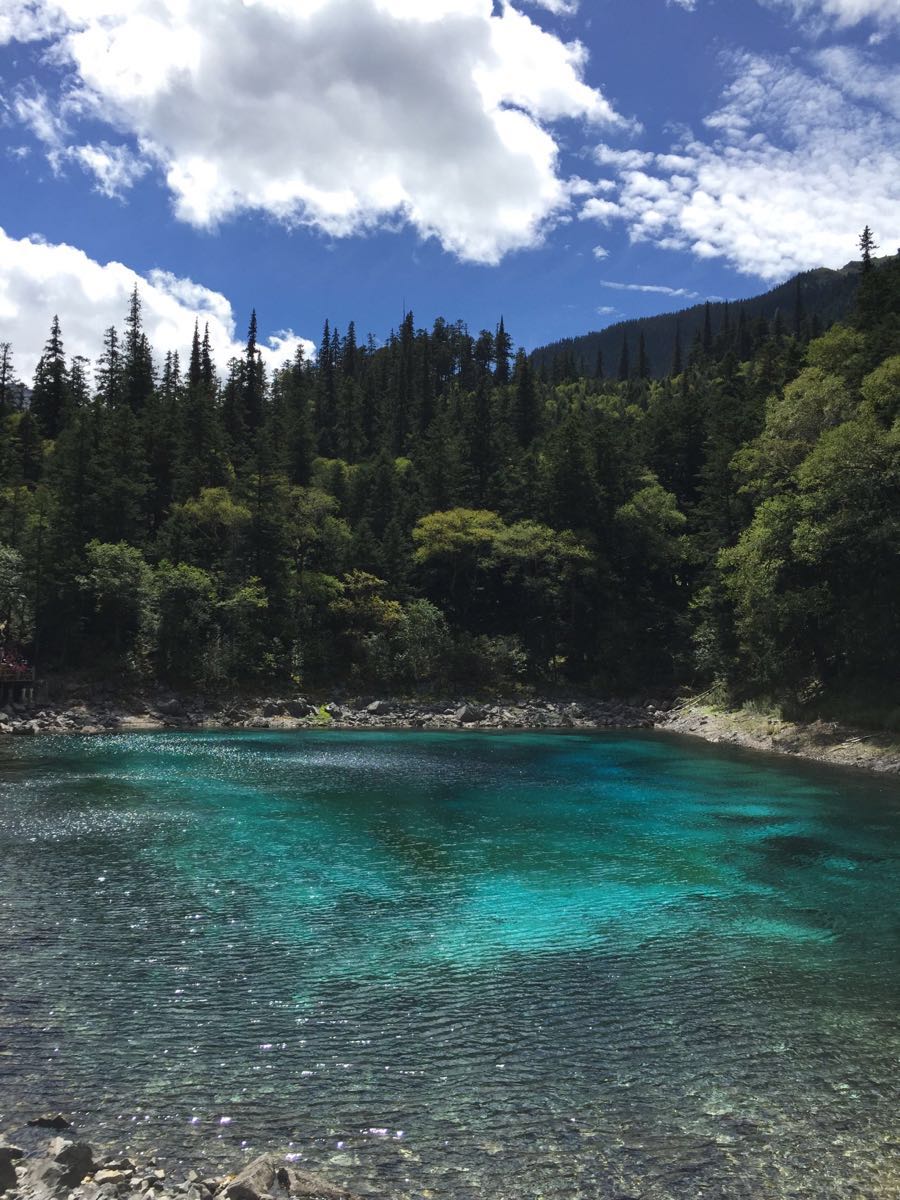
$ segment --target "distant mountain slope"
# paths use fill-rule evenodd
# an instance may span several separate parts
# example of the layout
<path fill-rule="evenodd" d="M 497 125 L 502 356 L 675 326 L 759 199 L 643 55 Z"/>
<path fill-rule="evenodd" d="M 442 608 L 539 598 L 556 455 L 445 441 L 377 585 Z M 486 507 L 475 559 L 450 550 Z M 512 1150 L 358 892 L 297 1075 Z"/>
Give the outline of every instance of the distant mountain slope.
<path fill-rule="evenodd" d="M 555 360 L 566 360 L 578 375 L 593 377 L 597 374 L 598 354 L 602 354 L 603 372 L 606 378 L 616 378 L 624 339 L 628 342 L 631 367 L 636 367 L 640 334 L 644 335 L 646 355 L 650 376 L 659 378 L 669 373 L 673 360 L 677 329 L 685 362 L 698 333 L 702 338 L 706 316 L 706 303 L 699 303 L 683 310 L 620 322 L 603 330 L 549 344 L 532 351 L 532 361 L 537 369 L 544 368 L 551 375 Z M 751 328 L 760 319 L 771 321 L 779 310 L 786 332 L 793 332 L 798 314 L 798 296 L 802 320 L 824 329 L 846 315 L 853 309 L 861 267 L 858 262 L 852 262 L 839 270 L 820 268 L 800 274 L 763 294 L 740 301 L 709 303 L 711 330 L 714 337 L 721 331 L 726 320 L 735 328 L 742 308 L 745 320 Z"/>

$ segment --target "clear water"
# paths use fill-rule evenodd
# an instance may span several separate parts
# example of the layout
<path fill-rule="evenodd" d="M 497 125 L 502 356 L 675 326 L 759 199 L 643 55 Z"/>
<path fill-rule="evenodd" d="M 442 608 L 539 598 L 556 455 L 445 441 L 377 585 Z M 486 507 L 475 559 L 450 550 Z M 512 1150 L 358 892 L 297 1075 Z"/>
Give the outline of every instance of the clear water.
<path fill-rule="evenodd" d="M 900 1197 L 900 784 L 643 734 L 608 736 L 222 733 L 4 742 L 0 754 L 0 1128 L 13 1129 L 36 1111 L 64 1107 L 91 1139 L 230 1164 L 264 1148 L 291 1148 L 311 1168 L 368 1196 L 464 1198 Z"/>

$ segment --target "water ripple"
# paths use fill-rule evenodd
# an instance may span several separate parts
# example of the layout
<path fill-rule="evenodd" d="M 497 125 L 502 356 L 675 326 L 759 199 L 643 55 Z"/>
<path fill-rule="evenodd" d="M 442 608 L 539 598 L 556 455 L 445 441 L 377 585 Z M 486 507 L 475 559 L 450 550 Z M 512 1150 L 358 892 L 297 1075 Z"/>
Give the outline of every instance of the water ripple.
<path fill-rule="evenodd" d="M 42 1108 L 68 1107 L 87 1136 L 224 1163 L 266 1147 L 292 1148 L 299 1161 L 364 1194 L 469 1198 L 900 1197 L 897 1146 L 900 971 L 900 790 L 895 784 L 709 749 L 691 750 L 651 735 L 591 737 L 274 734 L 174 734 L 17 742 L 0 751 L 0 1115 L 9 1129 Z"/>

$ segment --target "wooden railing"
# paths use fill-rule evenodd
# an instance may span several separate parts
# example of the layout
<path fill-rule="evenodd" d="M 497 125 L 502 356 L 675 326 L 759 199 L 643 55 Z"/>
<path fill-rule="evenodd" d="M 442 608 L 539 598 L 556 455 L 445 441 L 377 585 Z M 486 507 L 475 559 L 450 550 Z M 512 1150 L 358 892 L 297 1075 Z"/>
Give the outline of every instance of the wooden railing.
<path fill-rule="evenodd" d="M 24 670 L 18 670 L 0 665 L 0 683 L 33 683 L 35 680 L 35 670 L 31 668 Z"/>

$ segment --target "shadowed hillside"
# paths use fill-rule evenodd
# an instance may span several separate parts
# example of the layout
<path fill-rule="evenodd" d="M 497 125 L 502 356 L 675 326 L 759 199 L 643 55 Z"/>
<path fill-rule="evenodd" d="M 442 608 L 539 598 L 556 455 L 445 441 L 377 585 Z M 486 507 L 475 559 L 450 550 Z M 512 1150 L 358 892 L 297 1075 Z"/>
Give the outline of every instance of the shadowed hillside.
<path fill-rule="evenodd" d="M 630 374 L 638 373 L 639 343 L 643 333 L 647 376 L 661 379 L 671 372 L 676 356 L 676 337 L 685 361 L 696 341 L 728 331 L 736 332 L 742 319 L 746 327 L 747 350 L 757 325 L 774 321 L 778 313 L 785 331 L 814 337 L 853 311 L 861 265 L 855 261 L 838 270 L 820 268 L 802 273 L 761 295 L 741 301 L 700 303 L 683 310 L 616 323 L 605 329 L 552 343 L 534 350 L 532 357 L 536 369 L 545 371 L 548 378 L 560 381 L 577 377 L 597 378 L 599 365 L 605 378 L 620 378 L 623 344 L 627 340 Z M 709 309 L 709 329 L 705 328 Z"/>

